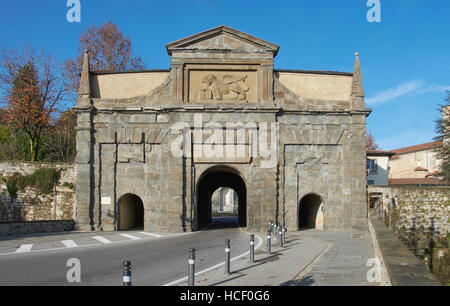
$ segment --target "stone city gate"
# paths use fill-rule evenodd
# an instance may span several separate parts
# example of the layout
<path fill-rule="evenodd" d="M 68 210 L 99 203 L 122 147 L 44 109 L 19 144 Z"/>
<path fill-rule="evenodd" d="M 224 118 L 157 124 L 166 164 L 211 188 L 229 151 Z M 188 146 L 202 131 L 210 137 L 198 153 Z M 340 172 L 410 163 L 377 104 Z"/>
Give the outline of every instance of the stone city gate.
<path fill-rule="evenodd" d="M 171 69 L 128 72 L 94 72 L 89 70 L 89 55 L 85 55 L 76 110 L 78 119 L 77 136 L 77 157 L 76 220 L 79 230 L 123 230 L 143 223 L 145 231 L 174 232 L 197 230 L 211 219 L 211 196 L 218 187 L 234 188 L 238 195 L 239 224 L 253 231 L 266 231 L 269 220 L 276 220 L 292 231 L 304 226 L 315 226 L 330 230 L 345 230 L 365 227 L 367 223 L 365 154 L 366 118 L 371 112 L 365 106 L 359 59 L 356 55 L 354 73 L 293 70 L 274 70 L 273 60 L 280 48 L 276 45 L 225 26 L 221 26 L 171 43 L 166 46 L 171 59 Z"/>

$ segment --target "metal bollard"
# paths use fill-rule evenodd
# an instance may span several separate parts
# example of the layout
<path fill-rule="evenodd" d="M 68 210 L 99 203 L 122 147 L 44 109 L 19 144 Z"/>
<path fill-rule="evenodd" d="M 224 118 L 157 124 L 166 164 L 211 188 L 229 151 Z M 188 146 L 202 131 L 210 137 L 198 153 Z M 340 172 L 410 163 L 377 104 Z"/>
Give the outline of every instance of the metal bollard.
<path fill-rule="evenodd" d="M 188 251 L 190 252 L 188 264 L 188 286 L 194 286 L 195 282 L 195 250 L 196 249 L 192 248 Z"/>
<path fill-rule="evenodd" d="M 282 229 L 282 236 L 283 244 L 284 246 L 286 242 L 285 237 L 286 239 L 286 229 L 284 226 Z"/>
<path fill-rule="evenodd" d="M 271 233 L 272 232 L 268 231 L 267 236 L 267 254 L 270 255 L 271 253 Z"/>
<path fill-rule="evenodd" d="M 284 242 L 282 238 L 282 231 L 280 227 L 278 234 L 279 234 L 279 237 L 280 245 L 283 249 L 284 245 Z"/>
<path fill-rule="evenodd" d="M 132 286 L 131 275 L 131 262 L 129 261 L 124 261 L 123 264 L 123 286 Z"/>
<path fill-rule="evenodd" d="M 251 234 L 250 237 L 250 262 L 253 263 L 254 263 L 254 234 Z"/>
<path fill-rule="evenodd" d="M 226 240 L 225 241 L 225 258 L 226 256 L 225 265 L 225 274 L 231 274 L 230 271 L 230 240 L 228 239 Z"/>

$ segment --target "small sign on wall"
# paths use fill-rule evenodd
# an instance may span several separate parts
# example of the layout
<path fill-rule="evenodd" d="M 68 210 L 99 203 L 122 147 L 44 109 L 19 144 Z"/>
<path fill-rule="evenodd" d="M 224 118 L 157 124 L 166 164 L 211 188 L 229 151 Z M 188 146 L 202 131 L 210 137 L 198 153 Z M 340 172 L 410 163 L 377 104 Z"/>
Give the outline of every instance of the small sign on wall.
<path fill-rule="evenodd" d="M 111 203 L 111 197 L 102 197 L 101 200 L 101 204 L 104 205 L 110 205 Z"/>

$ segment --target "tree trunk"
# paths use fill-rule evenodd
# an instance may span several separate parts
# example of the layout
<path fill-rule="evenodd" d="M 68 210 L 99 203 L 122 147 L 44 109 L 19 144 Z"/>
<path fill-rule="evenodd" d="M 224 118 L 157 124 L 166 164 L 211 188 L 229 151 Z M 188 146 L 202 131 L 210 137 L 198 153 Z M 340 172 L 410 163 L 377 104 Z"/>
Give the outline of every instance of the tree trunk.
<path fill-rule="evenodd" d="M 39 140 L 34 139 L 30 137 L 30 157 L 32 162 L 35 162 L 37 160 L 38 148 L 38 144 Z"/>

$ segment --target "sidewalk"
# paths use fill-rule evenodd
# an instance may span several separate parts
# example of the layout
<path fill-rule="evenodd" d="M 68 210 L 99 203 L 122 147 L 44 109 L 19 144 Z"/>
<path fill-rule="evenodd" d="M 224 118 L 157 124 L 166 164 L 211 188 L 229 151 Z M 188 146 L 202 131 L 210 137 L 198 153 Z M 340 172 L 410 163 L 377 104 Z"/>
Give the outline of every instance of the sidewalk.
<path fill-rule="evenodd" d="M 250 264 L 248 255 L 231 262 L 231 275 L 225 275 L 223 265 L 215 269 L 195 276 L 195 286 L 336 286 L 375 286 L 379 283 L 368 283 L 366 275 L 370 268 L 366 266 L 367 261 L 375 256 L 369 232 L 360 232 L 356 233 L 346 232 L 331 232 L 315 230 L 309 230 L 300 232 L 287 233 L 285 248 L 280 248 L 278 239 L 272 239 L 272 255 L 266 255 L 266 234 L 257 234 L 265 241 L 255 253 L 255 263 Z M 188 282 L 182 282 L 177 285 L 186 286 Z"/>

